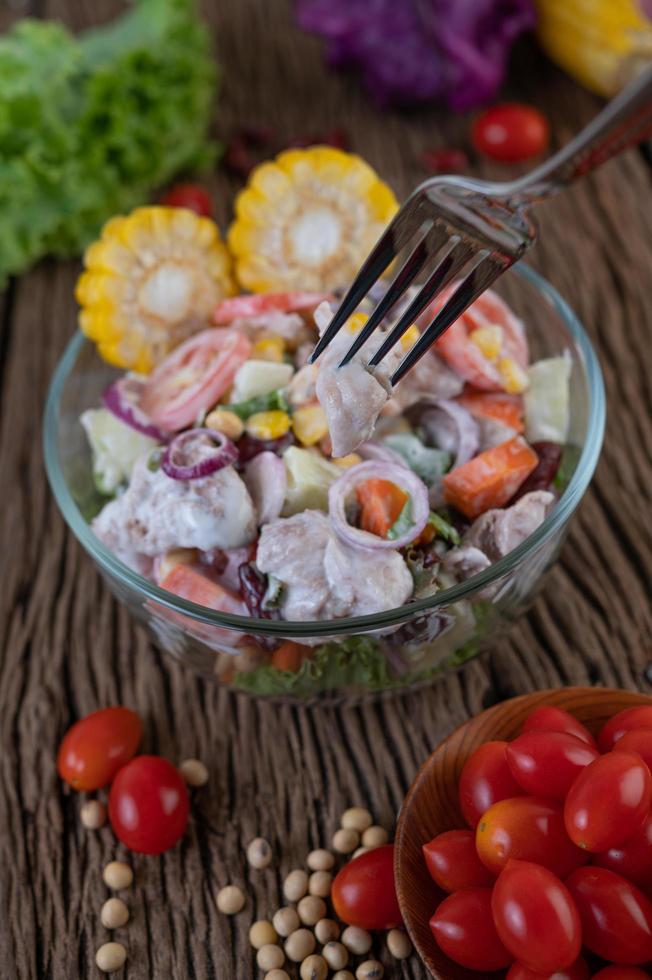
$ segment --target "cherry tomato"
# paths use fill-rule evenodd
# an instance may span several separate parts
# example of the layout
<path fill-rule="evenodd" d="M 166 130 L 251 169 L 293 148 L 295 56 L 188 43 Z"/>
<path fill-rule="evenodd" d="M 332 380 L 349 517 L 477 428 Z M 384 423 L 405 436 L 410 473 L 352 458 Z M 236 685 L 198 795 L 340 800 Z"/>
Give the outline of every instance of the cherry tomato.
<path fill-rule="evenodd" d="M 652 705 L 644 705 L 623 710 L 610 719 L 601 730 L 598 736 L 599 749 L 603 752 L 611 751 L 618 740 L 627 732 L 636 729 L 652 729 Z"/>
<path fill-rule="evenodd" d="M 492 913 L 499 937 L 517 960 L 536 972 L 551 973 L 570 967 L 578 958 L 582 941 L 580 919 L 573 898 L 562 881 L 545 868 L 533 863 L 514 860 L 509 862 L 497 880 L 492 897 Z"/>
<path fill-rule="evenodd" d="M 108 784 L 119 770 L 134 756 L 142 738 L 142 725 L 139 716 L 132 710 L 122 707 L 110 707 L 92 713 L 75 723 L 66 733 L 59 748 L 57 766 L 60 777 L 74 789 L 86 791 L 98 789 Z"/>
<path fill-rule="evenodd" d="M 598 751 L 576 737 L 563 732 L 541 732 L 534 731 L 522 734 L 508 745 L 506 752 L 507 761 L 513 776 L 524 790 L 534 795 L 563 801 L 575 779 L 584 768 L 600 756 Z"/>
<path fill-rule="evenodd" d="M 238 370 L 247 359 L 251 351 L 251 343 L 241 332 L 229 329 L 211 328 L 194 335 L 178 347 L 159 364 L 146 382 L 141 399 L 141 407 L 154 423 L 169 431 L 177 431 L 193 423 L 200 413 L 213 406 L 229 389 Z"/>
<path fill-rule="evenodd" d="M 649 980 L 650 974 L 635 967 L 619 966 L 611 966 L 603 969 L 593 975 L 593 980 Z"/>
<path fill-rule="evenodd" d="M 376 848 L 348 862 L 337 874 L 333 883 L 331 896 L 336 915 L 347 924 L 369 930 L 393 928 L 402 921 L 395 888 L 393 863 L 394 857 L 394 845 L 385 845 Z"/>
<path fill-rule="evenodd" d="M 500 940 L 493 923 L 491 909 L 492 889 L 475 887 L 456 892 L 444 900 L 431 918 L 429 924 L 435 939 L 442 951 L 454 962 L 473 970 L 491 971 L 506 968 L 512 961 L 513 957 Z"/>
<path fill-rule="evenodd" d="M 606 868 L 626 878 L 641 887 L 652 887 L 652 814 L 648 814 L 641 829 L 624 843 L 603 853 L 594 854 L 592 858 L 592 864 Z"/>
<path fill-rule="evenodd" d="M 652 959 L 652 903 L 638 888 L 617 874 L 603 868 L 585 867 L 576 870 L 568 878 L 566 884 L 575 901 L 581 919 L 584 945 L 593 952 L 607 960 L 628 965 L 642 964 Z"/>
<path fill-rule="evenodd" d="M 238 318 L 261 316 L 261 314 L 278 312 L 287 313 L 302 310 L 311 310 L 315 308 L 324 300 L 331 298 L 330 293 L 304 292 L 288 292 L 284 293 L 261 293 L 250 295 L 242 295 L 222 300 L 216 306 L 213 313 L 213 321 L 219 325 L 228 325 Z"/>
<path fill-rule="evenodd" d="M 489 108 L 474 121 L 471 133 L 473 145 L 479 153 L 496 160 L 508 162 L 521 162 L 539 154 L 545 150 L 549 141 L 549 125 L 544 115 L 532 106 L 519 103 L 507 102 Z"/>
<path fill-rule="evenodd" d="M 581 957 L 570 967 L 553 973 L 543 974 L 531 970 L 519 963 L 514 963 L 507 975 L 506 980 L 589 980 L 589 969 L 584 959 Z"/>
<path fill-rule="evenodd" d="M 471 830 L 452 830 L 441 834 L 423 846 L 424 857 L 430 874 L 438 886 L 448 893 L 452 893 L 468 887 L 488 887 L 494 884 L 494 877 L 480 860 L 476 851 L 475 836 Z"/>
<path fill-rule="evenodd" d="M 614 751 L 622 751 L 639 755 L 652 772 L 652 729 L 635 729 L 624 733 L 614 746 Z"/>
<path fill-rule="evenodd" d="M 476 388 L 486 391 L 505 391 L 505 382 L 497 367 L 497 361 L 503 358 L 514 360 L 522 369 L 527 366 L 529 359 L 527 341 L 523 326 L 497 294 L 489 289 L 479 297 L 436 343 L 436 350 L 457 374 Z M 498 325 L 502 332 L 502 345 L 498 358 L 489 360 L 472 338 L 473 332 L 478 328 Z M 429 324 L 443 307 L 458 285 L 454 283 L 444 290 L 417 322 L 421 325 Z"/>
<path fill-rule="evenodd" d="M 161 197 L 161 204 L 171 207 L 184 208 L 192 211 L 201 216 L 211 217 L 213 212 L 212 201 L 206 189 L 200 185 L 193 183 L 182 183 L 174 185 Z"/>
<path fill-rule="evenodd" d="M 531 797 L 519 797 L 499 802 L 490 807 L 481 818 L 476 831 L 476 847 L 479 858 L 487 868 L 498 876 L 509 860 L 514 859 L 540 864 L 562 878 L 588 860 L 588 855 L 570 841 L 566 833 L 562 806 L 554 801 Z"/>
<path fill-rule="evenodd" d="M 624 752 L 614 751 L 600 757 L 582 771 L 568 793 L 564 810 L 567 833 L 576 844 L 592 852 L 605 851 L 626 841 L 641 828 L 652 803 L 652 778 L 649 770 L 639 756 Z"/>
<path fill-rule="evenodd" d="M 159 854 L 175 845 L 184 833 L 189 816 L 189 800 L 186 785 L 178 770 L 168 760 L 155 756 L 144 755 L 135 758 L 120 770 L 110 788 L 108 812 L 110 823 L 118 839 L 133 851 L 146 854 Z"/>
<path fill-rule="evenodd" d="M 522 791 L 511 774 L 506 758 L 507 741 L 491 741 L 483 744 L 472 754 L 465 764 L 459 780 L 459 797 L 461 810 L 465 820 L 472 828 L 476 827 L 481 817 L 491 805 L 501 800 L 523 795 Z"/>
<path fill-rule="evenodd" d="M 564 710 L 553 706 L 544 705 L 534 710 L 527 718 L 523 726 L 523 733 L 534 731 L 547 731 L 564 732 L 575 736 L 595 748 L 597 743 L 587 728 L 572 715 Z"/>

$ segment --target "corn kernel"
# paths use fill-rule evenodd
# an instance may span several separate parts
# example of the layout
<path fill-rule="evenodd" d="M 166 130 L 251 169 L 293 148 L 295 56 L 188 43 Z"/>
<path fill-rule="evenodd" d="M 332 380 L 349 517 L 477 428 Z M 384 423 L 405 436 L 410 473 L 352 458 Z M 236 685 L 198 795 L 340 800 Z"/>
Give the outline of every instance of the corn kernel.
<path fill-rule="evenodd" d="M 403 335 L 401 338 L 402 349 L 407 350 L 412 348 L 420 338 L 420 332 L 418 328 L 415 324 L 412 324 Z"/>
<path fill-rule="evenodd" d="M 205 420 L 204 425 L 208 428 L 221 433 L 231 440 L 236 441 L 241 437 L 244 431 L 244 424 L 237 414 L 231 411 L 222 408 L 218 408 L 209 413 Z"/>
<path fill-rule="evenodd" d="M 355 335 L 363 328 L 369 318 L 367 314 L 359 312 L 351 315 L 346 322 L 345 326 L 348 332 Z"/>
<path fill-rule="evenodd" d="M 503 381 L 504 390 L 510 394 L 519 394 L 527 389 L 529 381 L 527 373 L 522 369 L 518 363 L 511 358 L 506 357 L 500 359 L 498 363 L 498 370 Z"/>
<path fill-rule="evenodd" d="M 345 469 L 349 468 L 362 462 L 362 458 L 356 453 L 351 453 L 345 456 L 331 459 L 333 463 Z"/>
<path fill-rule="evenodd" d="M 283 362 L 286 346 L 284 339 L 277 336 L 259 339 L 253 346 L 252 357 L 255 359 L 280 363 Z"/>
<path fill-rule="evenodd" d="M 292 428 L 295 435 L 301 444 L 305 446 L 313 446 L 328 434 L 328 425 L 323 408 L 318 405 L 308 405 L 298 409 L 294 413 L 292 419 Z"/>
<path fill-rule="evenodd" d="M 494 362 L 499 356 L 502 348 L 503 340 L 503 329 L 498 325 L 487 325 L 474 330 L 469 334 L 469 338 L 478 348 L 486 359 Z"/>
<path fill-rule="evenodd" d="M 246 424 L 246 429 L 249 435 L 257 439 L 266 440 L 278 439 L 284 435 L 289 431 L 291 422 L 289 415 L 281 410 L 274 410 L 256 413 L 250 416 Z"/>

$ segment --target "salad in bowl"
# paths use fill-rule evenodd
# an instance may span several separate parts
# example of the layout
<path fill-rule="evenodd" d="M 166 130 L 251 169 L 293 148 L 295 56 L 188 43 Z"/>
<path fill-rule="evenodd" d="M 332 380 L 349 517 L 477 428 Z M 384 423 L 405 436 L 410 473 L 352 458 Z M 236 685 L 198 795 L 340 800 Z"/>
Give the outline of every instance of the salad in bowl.
<path fill-rule="evenodd" d="M 83 509 L 68 477 L 65 487 L 85 519 L 82 537 L 116 589 L 170 651 L 212 670 L 222 681 L 255 693 L 298 696 L 400 687 L 421 681 L 475 653 L 485 636 L 525 603 L 556 551 L 565 525 L 590 476 L 601 442 L 602 408 L 599 370 L 581 328 L 551 292 L 527 273 L 530 306 L 545 306 L 550 330 L 545 347 L 524 318 L 496 293 L 488 291 L 460 318 L 395 389 L 388 382 L 393 370 L 447 297 L 445 292 L 375 369 L 367 365 L 382 338 L 368 340 L 344 368 L 338 365 L 385 287 L 363 303 L 314 365 L 308 361 L 317 339 L 330 322 L 340 295 L 396 208 L 395 197 L 365 162 L 340 150 L 318 147 L 285 153 L 256 169 L 238 200 L 226 244 L 211 220 L 185 209 L 151 206 L 111 220 L 87 253 L 77 292 L 82 333 L 86 356 L 113 366 L 94 373 L 75 418 L 75 441 L 86 461 Z M 61 397 L 68 375 L 56 378 L 46 420 L 46 458 L 57 497 L 63 461 L 51 443 L 61 439 Z M 392 329 L 410 298 L 394 306 L 381 329 Z"/>

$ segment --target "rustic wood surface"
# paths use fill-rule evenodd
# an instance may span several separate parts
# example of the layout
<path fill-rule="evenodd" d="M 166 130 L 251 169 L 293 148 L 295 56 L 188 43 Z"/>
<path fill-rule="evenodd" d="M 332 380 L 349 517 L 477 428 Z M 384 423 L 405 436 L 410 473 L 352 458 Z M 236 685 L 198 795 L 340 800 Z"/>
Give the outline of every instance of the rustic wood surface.
<path fill-rule="evenodd" d="M 116 936 L 128 946 L 129 963 L 119 976 L 131 980 L 254 977 L 257 972 L 246 938 L 249 924 L 278 906 L 280 876 L 331 835 L 345 805 L 365 803 L 388 828 L 419 765 L 442 736 L 473 713 L 514 693 L 577 683 L 649 690 L 644 671 L 652 657 L 650 487 L 652 483 L 652 392 L 650 384 L 652 233 L 651 174 L 642 154 L 632 152 L 551 204 L 541 215 L 542 237 L 532 259 L 582 317 L 601 355 L 609 401 L 607 438 L 597 476 L 576 518 L 561 558 L 534 608 L 490 655 L 420 693 L 352 708 L 307 709 L 266 705 L 217 690 L 157 651 L 113 599 L 62 521 L 46 485 L 40 447 L 41 415 L 49 377 L 75 325 L 73 290 L 78 264 L 45 262 L 0 295 L 2 377 L 0 423 L 0 621 L 3 637 L 0 659 L 0 978 L 70 980 L 97 976 L 93 953 L 109 937 L 98 920 L 106 894 L 101 878 L 102 865 L 121 852 L 108 829 L 87 833 L 78 823 L 79 800 L 63 791 L 54 766 L 56 743 L 73 719 L 117 701 L 137 708 L 146 720 L 146 747 L 176 760 L 197 755 L 209 765 L 211 780 L 194 802 L 190 829 L 182 845 L 162 859 L 135 860 L 136 883 L 127 896 L 133 920 Z M 319 43 L 294 29 L 286 0 L 227 0 L 205 4 L 225 78 L 216 114 L 216 132 L 226 136 L 240 123 L 272 125 L 281 141 L 341 125 L 353 144 L 402 195 L 423 177 L 418 154 L 426 146 L 460 144 L 466 137 L 469 122 L 430 108 L 405 115 L 379 113 L 350 79 L 330 76 L 322 66 Z M 552 120 L 555 143 L 563 141 L 585 123 L 600 105 L 526 45 L 516 57 L 509 92 L 541 106 Z M 122 7 L 116 0 L 10 0 L 0 6 L 0 29 L 25 12 L 61 18 L 73 28 L 108 19 Z M 258 833 L 269 838 L 278 856 L 273 871 L 251 872 L 242 847 Z M 229 881 L 242 885 L 247 894 L 246 910 L 233 920 L 216 912 L 216 891 Z M 220 171 L 213 181 L 221 222 L 227 221 L 237 183 Z M 388 968 L 388 977 L 422 978 L 425 970 L 414 959 Z"/>

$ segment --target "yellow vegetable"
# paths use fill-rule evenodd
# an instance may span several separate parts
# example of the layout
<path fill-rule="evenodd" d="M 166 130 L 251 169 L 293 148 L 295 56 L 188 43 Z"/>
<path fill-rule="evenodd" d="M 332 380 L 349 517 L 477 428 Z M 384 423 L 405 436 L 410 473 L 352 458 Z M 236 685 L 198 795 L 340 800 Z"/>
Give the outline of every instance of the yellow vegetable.
<path fill-rule="evenodd" d="M 283 360 L 286 349 L 286 344 L 283 338 L 278 336 L 261 338 L 253 345 L 252 354 L 251 356 L 256 359 L 281 363 Z"/>
<path fill-rule="evenodd" d="M 290 418 L 288 414 L 280 410 L 272 410 L 270 411 L 259 412 L 250 416 L 247 421 L 246 426 L 247 433 L 253 437 L 262 440 L 268 440 L 280 438 L 288 432 L 290 428 Z"/>
<path fill-rule="evenodd" d="M 494 362 L 498 357 L 501 351 L 504 337 L 502 328 L 496 324 L 480 327 L 474 330 L 469 334 L 469 338 L 478 348 L 486 359 Z"/>
<path fill-rule="evenodd" d="M 418 328 L 415 324 L 412 324 L 401 337 L 401 345 L 404 350 L 408 350 L 414 346 L 420 337 L 420 332 Z"/>
<path fill-rule="evenodd" d="M 217 408 L 208 414 L 204 422 L 205 427 L 220 432 L 233 441 L 237 441 L 242 435 L 244 431 L 244 423 L 236 413 L 223 408 Z"/>
<path fill-rule="evenodd" d="M 297 439 L 305 446 L 313 446 L 328 434 L 328 426 L 325 413 L 321 405 L 307 405 L 296 410 L 292 417 L 292 429 Z"/>
<path fill-rule="evenodd" d="M 84 257 L 85 271 L 78 280 L 75 296 L 81 307 L 79 320 L 82 331 L 97 344 L 100 355 L 110 363 L 144 373 L 149 372 L 168 352 L 191 334 L 207 325 L 213 308 L 218 301 L 234 292 L 229 255 L 213 222 L 186 209 L 153 206 L 136 209 L 127 216 L 114 217 L 105 225 L 100 238 L 88 247 Z"/>
<path fill-rule="evenodd" d="M 331 459 L 334 464 L 342 468 L 347 469 L 362 462 L 362 458 L 356 453 L 351 453 L 345 456 Z"/>
<path fill-rule="evenodd" d="M 363 328 L 369 318 L 367 314 L 360 312 L 358 312 L 351 315 L 345 323 L 345 327 L 348 332 L 355 335 Z"/>
<path fill-rule="evenodd" d="M 508 394 L 519 394 L 523 392 L 527 389 L 529 381 L 527 373 L 512 358 L 504 357 L 498 361 L 497 367 L 503 381 L 504 389 Z"/>
<path fill-rule="evenodd" d="M 333 290 L 350 282 L 398 207 L 393 192 L 360 157 L 331 147 L 317 146 L 280 153 L 276 158 L 255 168 L 245 188 L 236 199 L 236 217 L 229 230 L 228 243 L 235 260 L 237 278 L 243 287 L 255 292 L 299 290 Z"/>

